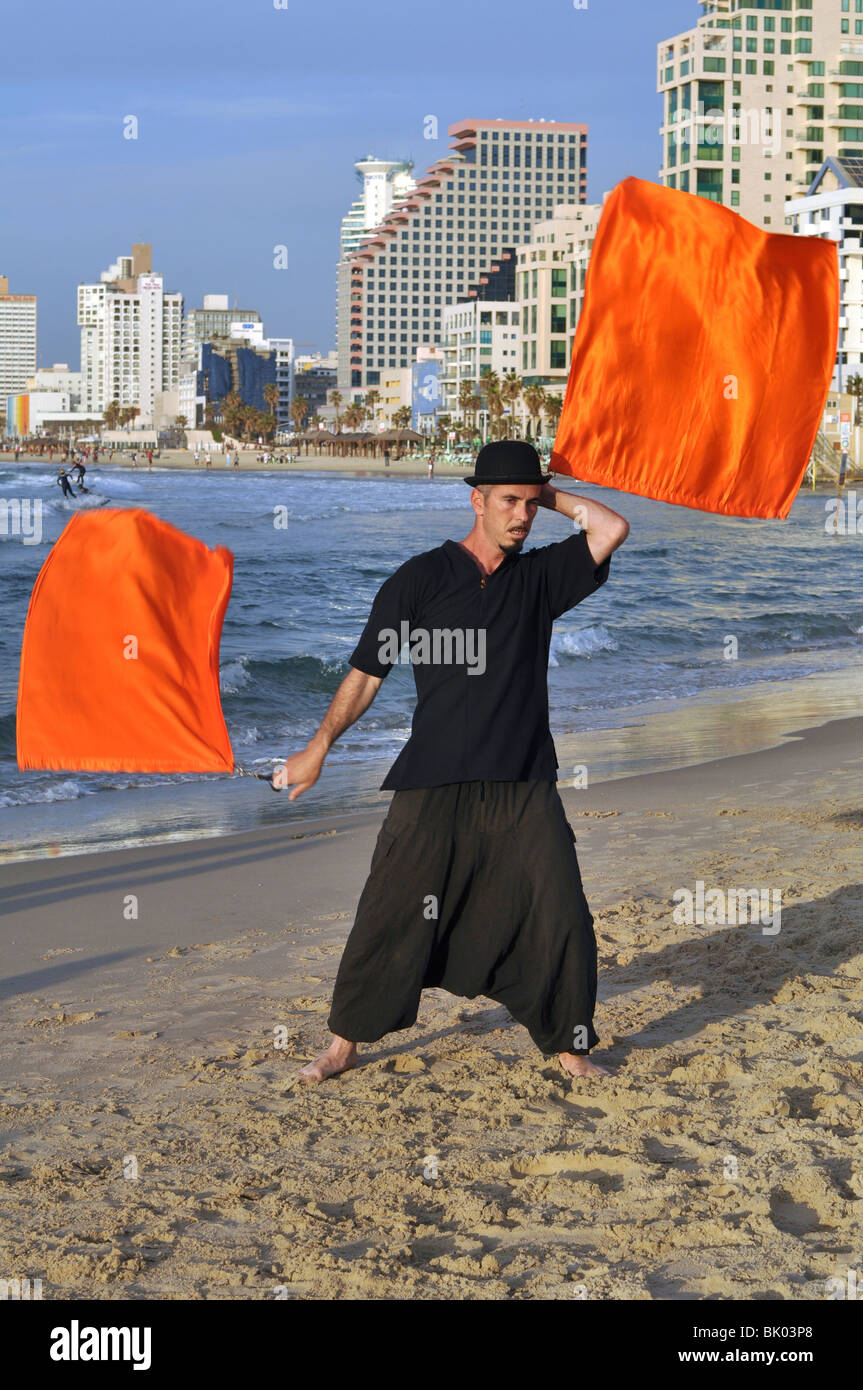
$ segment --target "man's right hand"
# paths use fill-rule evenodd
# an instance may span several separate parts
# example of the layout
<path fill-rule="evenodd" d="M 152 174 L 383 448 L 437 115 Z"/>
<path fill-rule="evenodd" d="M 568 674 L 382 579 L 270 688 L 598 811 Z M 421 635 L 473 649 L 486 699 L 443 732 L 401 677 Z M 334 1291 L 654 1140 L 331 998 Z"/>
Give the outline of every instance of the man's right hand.
<path fill-rule="evenodd" d="M 288 799 L 292 801 L 309 788 L 318 780 L 324 761 L 324 754 L 307 746 L 305 749 L 289 757 L 282 766 L 275 771 L 272 777 L 272 784 L 278 791 L 289 786 L 293 786 Z"/>

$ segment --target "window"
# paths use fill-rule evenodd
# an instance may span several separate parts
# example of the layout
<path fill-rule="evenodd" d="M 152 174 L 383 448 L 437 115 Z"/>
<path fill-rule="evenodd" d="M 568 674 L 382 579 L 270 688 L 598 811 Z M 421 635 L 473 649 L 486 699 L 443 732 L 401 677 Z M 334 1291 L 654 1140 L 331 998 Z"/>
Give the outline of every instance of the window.
<path fill-rule="evenodd" d="M 564 339 L 552 339 L 550 343 L 550 369 L 565 369 L 567 365 L 567 345 L 565 337 Z"/>

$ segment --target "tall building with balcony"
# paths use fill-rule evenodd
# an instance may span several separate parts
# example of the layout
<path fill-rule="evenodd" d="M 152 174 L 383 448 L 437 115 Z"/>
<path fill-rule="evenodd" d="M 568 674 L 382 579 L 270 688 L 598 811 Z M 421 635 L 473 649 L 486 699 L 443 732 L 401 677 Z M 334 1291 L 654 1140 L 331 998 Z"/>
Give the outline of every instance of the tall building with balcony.
<path fill-rule="evenodd" d="M 587 126 L 543 120 L 510 121 L 483 118 L 458 121 L 449 127 L 451 151 L 432 165 L 407 196 L 396 201 L 377 227 L 349 255 L 341 268 L 338 353 L 340 390 L 358 394 L 381 384 L 381 372 L 410 366 L 422 348 L 442 345 L 444 308 L 457 302 L 506 249 L 528 240 L 536 223 L 550 216 L 556 203 L 584 203 L 586 196 Z"/>
<path fill-rule="evenodd" d="M 163 276 L 152 272 L 150 244 L 133 245 L 131 257 L 122 257 L 101 275 L 99 283 L 78 285 L 78 323 L 81 330 L 81 409 L 98 416 L 111 401 L 140 408 L 135 425 L 158 427 L 161 423 L 161 396 L 177 391 L 180 376 L 183 294 L 165 291 Z"/>
<path fill-rule="evenodd" d="M 517 248 L 516 289 L 521 316 L 521 348 L 520 373 L 525 385 L 540 385 L 554 394 L 561 394 L 566 386 L 577 324 L 582 312 L 588 263 L 602 211 L 601 204 L 586 204 L 579 207 L 562 205 L 554 209 L 553 216 L 537 224 L 531 242 Z"/>
<path fill-rule="evenodd" d="M 37 340 L 37 300 L 35 295 L 10 294 L 8 277 L 0 275 L 0 402 L 5 402 L 7 396 L 23 392 L 28 380 L 36 370 Z"/>
<path fill-rule="evenodd" d="M 822 163 L 829 156 L 844 158 L 863 154 L 863 0 L 700 0 L 701 14 L 694 28 L 658 44 L 657 86 L 663 101 L 660 182 L 734 208 L 754 224 L 773 231 L 785 231 L 784 202 L 805 194 Z"/>
<path fill-rule="evenodd" d="M 412 161 L 397 161 L 377 159 L 371 154 L 355 164 L 355 172 L 362 185 L 362 191 L 342 221 L 340 236 L 340 256 L 337 269 L 336 304 L 336 341 L 339 358 L 347 364 L 350 353 L 351 313 L 351 269 L 349 258 L 372 233 L 388 214 L 394 203 L 406 197 L 415 187 Z M 339 386 L 348 389 L 347 365 L 339 378 Z"/>
<path fill-rule="evenodd" d="M 482 378 L 492 372 L 501 380 L 507 375 L 518 373 L 521 314 L 515 300 L 515 248 L 506 248 L 496 262 L 468 290 L 464 298 L 444 309 L 442 330 L 444 367 L 441 376 L 442 410 L 464 419 L 465 412 L 459 403 L 464 388 L 468 387 L 473 395 L 483 395 Z"/>
<path fill-rule="evenodd" d="M 785 208 L 786 218 L 794 234 L 820 237 L 836 242 L 839 262 L 840 310 L 836 368 L 833 377 L 833 387 L 842 392 L 849 375 L 863 375 L 863 158 L 840 159 L 831 157 L 825 161 L 804 197 L 788 201 Z"/>

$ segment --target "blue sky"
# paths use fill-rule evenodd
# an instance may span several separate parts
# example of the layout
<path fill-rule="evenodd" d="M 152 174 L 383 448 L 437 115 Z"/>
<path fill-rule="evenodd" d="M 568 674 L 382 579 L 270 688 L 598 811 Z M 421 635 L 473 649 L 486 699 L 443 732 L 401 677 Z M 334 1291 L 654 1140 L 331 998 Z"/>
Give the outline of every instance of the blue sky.
<path fill-rule="evenodd" d="M 39 364 L 80 363 L 75 291 L 140 240 L 154 243 L 154 266 L 193 308 L 205 292 L 227 293 L 243 307 L 261 309 L 266 331 L 325 351 L 334 345 L 334 301 L 339 222 L 358 192 L 353 163 L 367 154 L 415 160 L 417 174 L 448 149 L 447 125 L 468 116 L 554 119 L 589 123 L 588 199 L 594 201 L 628 174 L 655 180 L 658 167 L 660 102 L 655 90 L 655 44 L 695 22 L 698 0 L 589 0 L 585 10 L 568 0 L 283 0 L 152 0 L 134 7 L 111 0 L 6 7 L 0 120 L 0 274 L 10 275 L 10 291 L 39 295 Z M 424 117 L 437 115 L 440 140 L 423 139 Z M 273 267 L 275 245 L 288 246 L 288 269 Z M 123 139 L 124 118 L 137 116 L 138 139 Z"/>

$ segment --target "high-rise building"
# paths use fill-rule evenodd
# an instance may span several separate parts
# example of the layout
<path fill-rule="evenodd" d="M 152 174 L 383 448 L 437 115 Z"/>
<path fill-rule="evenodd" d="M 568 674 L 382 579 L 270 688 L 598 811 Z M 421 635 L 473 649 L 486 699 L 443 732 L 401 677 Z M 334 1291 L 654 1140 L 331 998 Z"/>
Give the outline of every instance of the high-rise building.
<path fill-rule="evenodd" d="M 341 260 L 357 248 L 363 236 L 379 225 L 389 211 L 394 201 L 405 197 L 416 186 L 411 171 L 413 167 L 412 161 L 394 161 L 378 160 L 371 154 L 355 164 L 356 175 L 362 184 L 362 192 L 342 222 L 340 243 Z"/>
<path fill-rule="evenodd" d="M 445 364 L 441 377 L 442 408 L 448 413 L 462 417 L 465 413 L 460 404 L 462 389 L 466 386 L 471 388 L 473 394 L 482 394 L 481 378 L 492 371 L 501 381 L 506 375 L 519 372 L 520 309 L 512 300 L 469 300 L 445 307 L 443 317 L 443 341 Z"/>
<path fill-rule="evenodd" d="M 785 209 L 792 231 L 798 235 L 823 237 L 836 243 L 839 261 L 839 285 L 840 299 L 836 370 L 833 377 L 833 385 L 842 391 L 849 375 L 863 375 L 863 159 L 846 159 L 830 158 L 825 161 L 804 197 L 789 201 Z"/>
<path fill-rule="evenodd" d="M 411 161 L 392 161 L 377 159 L 371 154 L 355 164 L 356 177 L 362 182 L 362 191 L 342 221 L 340 237 L 340 257 L 337 270 L 336 313 L 336 341 L 338 354 L 347 363 L 350 352 L 351 312 L 350 287 L 351 281 L 349 257 L 386 217 L 394 203 L 406 197 L 415 187 Z"/>
<path fill-rule="evenodd" d="M 339 265 L 339 389 L 357 394 L 380 385 L 382 371 L 412 365 L 422 346 L 441 345 L 444 307 L 456 302 L 505 249 L 528 239 L 536 222 L 549 216 L 559 202 L 581 203 L 586 199 L 586 125 L 540 120 L 467 119 L 450 125 L 451 151 L 433 164 L 405 197 L 395 200 L 379 224 Z"/>
<path fill-rule="evenodd" d="M 37 319 L 37 300 L 35 295 L 10 294 L 8 277 L 0 275 L 0 401 L 5 402 L 7 395 L 20 393 L 25 389 L 28 378 L 32 377 L 36 369 Z"/>
<path fill-rule="evenodd" d="M 552 217 L 537 224 L 530 242 L 517 248 L 516 290 L 521 314 L 521 348 L 520 373 L 525 385 L 540 385 L 554 394 L 561 394 L 567 383 L 576 328 L 583 306 L 587 267 L 602 211 L 600 203 L 579 206 L 558 206 Z"/>
<path fill-rule="evenodd" d="M 81 329 L 81 405 L 83 410 L 99 415 L 111 401 L 140 408 L 135 425 L 159 427 L 159 395 L 177 390 L 181 357 L 183 298 L 179 292 L 166 292 L 162 275 L 152 273 L 150 244 L 134 245 L 131 257 L 122 257 L 101 275 L 99 284 L 81 284 L 78 289 L 78 322 Z"/>
<path fill-rule="evenodd" d="M 184 359 L 195 357 L 198 344 L 211 341 L 217 337 L 229 337 L 235 324 L 244 325 L 261 324 L 260 311 L 229 307 L 229 296 L 221 294 L 204 294 L 203 307 L 189 310 L 185 317 L 183 329 L 182 355 Z"/>
<path fill-rule="evenodd" d="M 695 27 L 659 44 L 657 80 L 664 107 L 661 128 L 661 183 L 731 206 L 756 225 L 776 231 L 785 231 L 785 200 L 803 196 L 826 156 L 851 157 L 863 154 L 863 0 L 700 0 L 701 12 Z"/>

